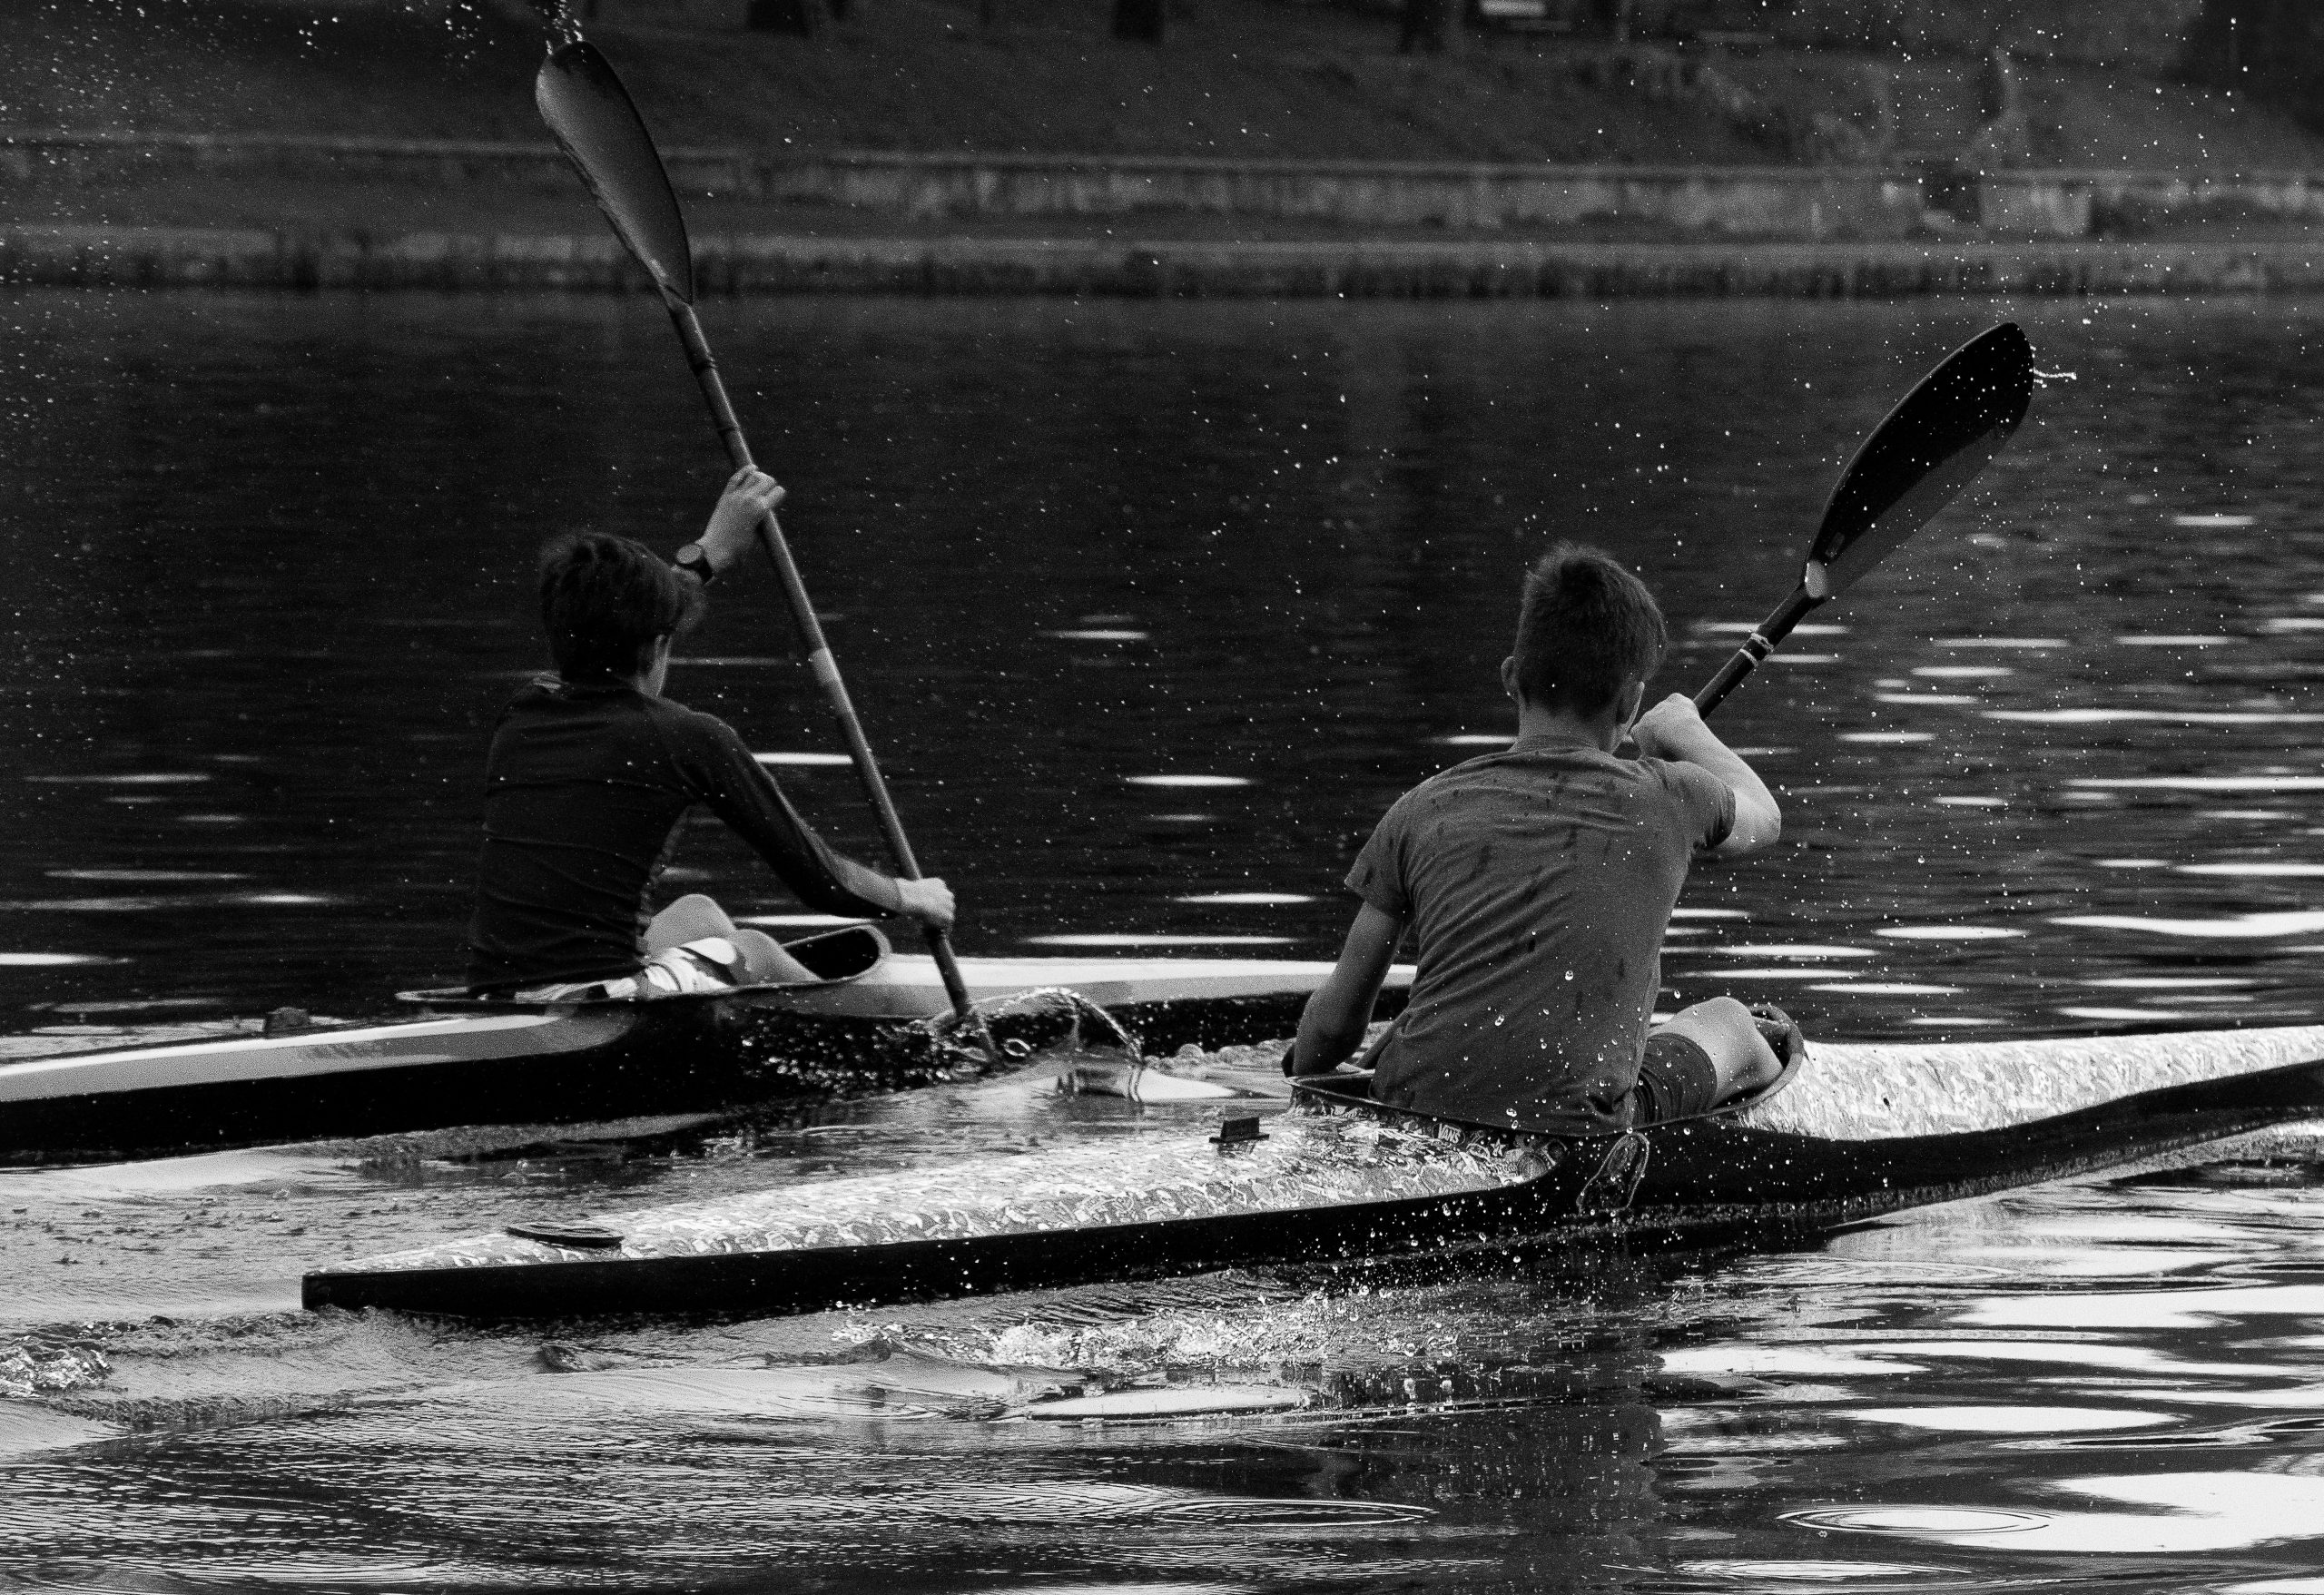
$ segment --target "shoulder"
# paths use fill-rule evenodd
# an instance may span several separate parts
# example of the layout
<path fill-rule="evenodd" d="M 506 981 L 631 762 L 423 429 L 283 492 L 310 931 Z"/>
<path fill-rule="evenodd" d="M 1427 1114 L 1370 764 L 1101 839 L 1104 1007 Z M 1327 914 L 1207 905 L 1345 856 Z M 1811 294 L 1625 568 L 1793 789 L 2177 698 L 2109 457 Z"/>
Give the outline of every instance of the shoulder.
<path fill-rule="evenodd" d="M 1668 797 L 1680 823 L 1716 841 L 1722 839 L 1734 823 L 1737 800 L 1735 792 L 1725 781 L 1700 766 L 1685 762 L 1647 758 L 1634 762 L 1647 777 Z"/>
<path fill-rule="evenodd" d="M 729 724 L 718 717 L 665 697 L 640 698 L 645 716 L 660 728 L 683 740 L 740 748 L 741 739 Z"/>
<path fill-rule="evenodd" d="M 1692 797 L 1709 793 L 1723 793 L 1728 790 L 1726 783 L 1703 767 L 1683 761 L 1644 757 L 1630 763 L 1640 773 L 1641 778 L 1678 796 Z"/>
<path fill-rule="evenodd" d="M 1471 761 L 1427 778 L 1400 795 L 1384 812 L 1379 825 L 1382 830 L 1402 827 L 1419 818 L 1459 801 L 1463 793 L 1475 784 L 1475 778 L 1483 761 Z"/>

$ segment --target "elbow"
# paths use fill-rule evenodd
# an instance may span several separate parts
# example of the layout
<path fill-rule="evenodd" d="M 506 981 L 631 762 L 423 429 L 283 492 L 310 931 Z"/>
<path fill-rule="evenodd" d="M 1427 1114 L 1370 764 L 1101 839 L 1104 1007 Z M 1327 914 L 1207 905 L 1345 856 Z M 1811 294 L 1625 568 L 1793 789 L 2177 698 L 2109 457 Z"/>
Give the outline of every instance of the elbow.
<path fill-rule="evenodd" d="M 1763 804 L 1754 804 L 1739 812 L 1728 839 L 1711 855 L 1720 859 L 1737 858 L 1759 852 L 1775 844 L 1782 836 L 1783 822 L 1780 809 L 1771 802 Z"/>

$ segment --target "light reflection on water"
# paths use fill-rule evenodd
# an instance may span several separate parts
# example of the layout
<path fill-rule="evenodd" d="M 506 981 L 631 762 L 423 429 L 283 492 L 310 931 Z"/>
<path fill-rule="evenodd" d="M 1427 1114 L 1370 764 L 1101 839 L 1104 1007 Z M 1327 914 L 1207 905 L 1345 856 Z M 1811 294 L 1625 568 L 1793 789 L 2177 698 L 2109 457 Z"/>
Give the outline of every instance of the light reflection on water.
<path fill-rule="evenodd" d="M 624 1127 L 631 1154 L 564 1126 L 0 1177 L 0 1588 L 763 1586 L 1211 1591 L 1393 1585 L 1657 1590 L 2324 1587 L 2324 1386 L 2315 1187 L 2302 1170 L 2054 1187 L 1880 1223 L 1786 1255 L 1539 1255 L 1475 1273 L 1250 1274 L 735 1324 L 561 1324 L 516 1331 L 292 1311 L 305 1266 L 486 1228 L 1066 1139 L 1168 1133 L 1183 1117 L 1004 1081 L 833 1108 L 745 1137 L 673 1123 Z M 783 373 L 743 408 L 794 490 L 793 535 L 923 852 L 961 887 L 972 951 L 1060 938 L 1322 953 L 1346 915 L 1336 878 L 1382 806 L 1506 722 L 1494 681 L 1519 561 L 1552 535 L 1605 542 L 1648 572 L 1679 624 L 1669 685 L 1691 688 L 1786 587 L 1831 468 L 1912 378 L 1994 306 L 1387 307 L 783 304 L 713 307 L 731 374 Z M 454 962 L 481 743 L 499 699 L 537 665 L 520 583 L 531 546 L 582 519 L 675 543 L 719 474 L 654 316 L 626 301 L 15 295 L 43 399 L 0 468 L 18 514 L 0 527 L 25 592 L 5 766 L 23 774 L 0 832 L 0 1001 L 39 1046 L 93 1046 L 177 1011 L 363 1010 Z M 2309 307 L 2154 303 L 2016 307 L 2055 362 L 2104 337 L 2110 380 L 2051 390 L 1984 489 L 1884 568 L 1722 714 L 1786 796 L 1787 848 L 1696 882 L 1669 964 L 1674 988 L 1777 992 L 1825 1035 L 2014 1034 L 2313 1019 L 2319 901 L 2300 852 L 2324 822 L 2316 752 L 2317 508 Z M 743 586 L 689 648 L 676 691 L 735 720 L 842 842 L 869 844 L 768 593 Z M 1025 1403 L 1143 1382 L 1295 1392 L 1299 1410 L 1132 1425 L 1021 1423 Z M 806 921 L 707 833 L 687 861 L 741 914 Z"/>

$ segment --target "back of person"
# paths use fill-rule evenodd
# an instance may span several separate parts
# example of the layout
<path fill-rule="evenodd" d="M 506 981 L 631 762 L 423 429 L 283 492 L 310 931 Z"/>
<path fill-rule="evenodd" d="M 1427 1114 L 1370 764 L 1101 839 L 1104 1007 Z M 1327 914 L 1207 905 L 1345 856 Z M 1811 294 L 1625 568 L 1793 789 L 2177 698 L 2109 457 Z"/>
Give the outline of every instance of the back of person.
<path fill-rule="evenodd" d="M 555 979 L 582 980 L 621 975 L 637 967 L 647 891 L 686 810 L 719 788 L 701 767 L 705 752 L 715 755 L 723 725 L 664 699 L 647 698 L 625 682 L 565 684 L 552 676 L 519 691 L 496 730 L 487 760 L 485 833 L 478 871 L 478 909 L 470 929 L 470 985 L 484 988 Z"/>
<path fill-rule="evenodd" d="M 784 495 L 773 479 L 747 467 L 731 478 L 702 536 L 666 564 L 634 540 L 596 533 L 576 533 L 549 544 L 538 563 L 540 612 L 557 674 L 538 678 L 515 695 L 496 731 L 487 758 L 485 835 L 469 934 L 469 986 L 487 992 L 528 991 L 546 1000 L 641 996 L 814 978 L 762 931 L 736 927 L 711 898 L 692 892 L 652 914 L 646 897 L 690 807 L 705 806 L 766 861 L 809 908 L 866 920 L 902 914 L 940 929 L 952 923 L 954 899 L 941 879 L 896 879 L 837 854 L 810 828 L 729 725 L 664 697 L 673 641 L 702 615 L 705 586 L 738 562 Z"/>
<path fill-rule="evenodd" d="M 1622 1128 L 1659 980 L 1659 943 L 1695 852 L 1723 842 L 1734 820 L 1732 795 L 1701 769 L 1659 759 L 1621 759 L 1599 749 L 1520 741 L 1509 751 L 1473 760 L 1423 783 L 1393 806 L 1357 860 L 1347 882 L 1364 901 L 1409 922 L 1419 945 L 1419 967 L 1408 1008 L 1373 1056 L 1375 1097 L 1391 1104 L 1462 1119 L 1581 1134 Z"/>
<path fill-rule="evenodd" d="M 1781 814 L 1761 780 L 1706 727 L 1689 699 L 1674 694 L 1641 715 L 1645 689 L 1667 649 L 1667 625 L 1645 585 L 1601 551 L 1560 544 L 1527 572 L 1513 653 L 1502 664 L 1502 684 L 1518 708 L 1518 734 L 1507 752 L 1473 760 L 1416 786 L 1383 818 L 1346 881 L 1363 902 L 1332 972 L 1308 1001 L 1285 1070 L 1305 1075 L 1332 1069 L 1359 1047 L 1393 952 L 1410 933 L 1419 963 L 1409 1005 L 1369 1055 L 1375 1098 L 1450 1118 L 1555 1134 L 1594 1134 L 1689 1116 L 1776 1078 L 1781 1066 L 1749 1012 L 1725 996 L 1693 1005 L 1649 1035 L 1666 925 L 1695 855 L 1738 856 L 1776 841 Z M 1617 756 L 1627 735 L 1644 756 Z"/>

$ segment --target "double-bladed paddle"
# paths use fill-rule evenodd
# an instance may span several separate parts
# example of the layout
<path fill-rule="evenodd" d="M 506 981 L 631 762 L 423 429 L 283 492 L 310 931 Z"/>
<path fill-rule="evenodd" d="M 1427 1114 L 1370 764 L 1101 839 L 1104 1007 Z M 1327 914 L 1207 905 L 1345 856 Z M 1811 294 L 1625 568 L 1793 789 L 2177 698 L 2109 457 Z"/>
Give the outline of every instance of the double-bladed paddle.
<path fill-rule="evenodd" d="M 1810 611 L 1837 596 L 1954 498 L 2005 444 L 2027 413 L 2034 378 L 2031 345 L 2016 324 L 2003 322 L 1963 346 L 1922 379 L 1859 447 L 1837 482 L 1811 545 L 1800 582 L 1693 699 L 1699 714 L 1709 714 Z"/>
<path fill-rule="evenodd" d="M 536 100 L 540 113 L 619 238 L 652 277 L 664 300 L 731 462 L 737 470 L 754 464 L 695 313 L 694 264 L 683 214 L 652 138 L 612 66 L 593 45 L 576 39 L 552 47 L 536 79 Z M 778 574 L 813 674 L 834 716 L 900 872 L 907 879 L 920 879 L 921 871 L 780 526 L 771 511 L 760 520 L 759 539 Z M 970 1023 L 988 1056 L 999 1063 L 1000 1054 L 970 1000 L 946 933 L 931 927 L 926 938 L 954 1011 Z"/>

